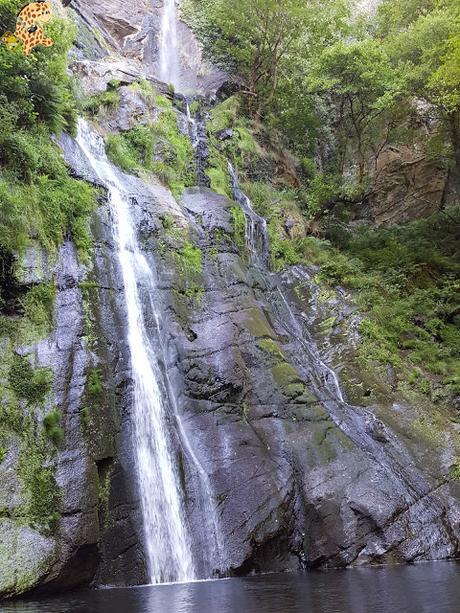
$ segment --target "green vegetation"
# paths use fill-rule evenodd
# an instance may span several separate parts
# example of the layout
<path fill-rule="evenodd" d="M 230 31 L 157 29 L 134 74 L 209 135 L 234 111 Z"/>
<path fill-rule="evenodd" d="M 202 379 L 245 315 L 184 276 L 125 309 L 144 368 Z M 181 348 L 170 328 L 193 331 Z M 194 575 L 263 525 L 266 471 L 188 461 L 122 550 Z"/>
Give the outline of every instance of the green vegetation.
<path fill-rule="evenodd" d="M 88 373 L 87 382 L 87 391 L 88 395 L 94 398 L 98 397 L 102 394 L 104 389 L 103 387 L 102 372 L 98 369 L 93 369 Z"/>
<path fill-rule="evenodd" d="M 237 103 L 231 99 L 212 112 L 215 130 L 244 125 L 244 114 L 258 120 L 262 118 L 268 128 L 280 130 L 288 146 L 299 156 L 299 171 L 304 183 L 306 209 L 309 215 L 316 215 L 339 199 L 359 201 L 368 190 L 368 175 L 372 173 L 387 144 L 402 146 L 417 139 L 417 130 L 412 121 L 417 108 L 416 99 L 430 105 L 429 115 L 439 123 L 429 143 L 420 142 L 420 147 L 443 164 L 460 171 L 460 99 L 459 90 L 460 8 L 457 0 L 417 0 L 399 3 L 392 0 L 383 0 L 375 13 L 356 15 L 356 3 L 339 0 L 329 2 L 293 0 L 281 3 L 274 0 L 237 0 L 230 5 L 223 0 L 185 0 L 183 6 L 187 20 L 203 42 L 206 53 L 222 67 L 240 76 L 244 86 Z M 328 154 L 322 155 L 318 166 L 318 142 L 330 143 Z"/>
<path fill-rule="evenodd" d="M 107 154 L 114 163 L 127 172 L 139 174 L 142 170 L 155 173 L 171 190 L 176 197 L 180 196 L 185 188 L 194 184 L 193 155 L 193 149 L 189 139 L 180 132 L 177 125 L 177 118 L 170 101 L 163 97 L 157 95 L 154 103 L 162 109 L 160 116 L 155 122 L 145 126 L 140 124 L 128 131 L 117 134 L 112 134 L 107 137 Z"/>
<path fill-rule="evenodd" d="M 56 408 L 44 417 L 43 422 L 47 436 L 57 447 L 61 445 L 64 439 L 64 429 L 60 426 L 61 416 L 61 412 Z"/>
<path fill-rule="evenodd" d="M 45 534 L 54 533 L 58 518 L 59 490 L 53 475 L 53 456 L 63 437 L 58 409 L 53 409 L 43 418 L 43 409 L 50 401 L 52 369 L 34 367 L 32 356 L 24 356 L 16 348 L 29 346 L 48 335 L 52 327 L 56 287 L 49 281 L 28 287 L 22 278 L 21 257 L 28 245 L 45 249 L 51 268 L 58 248 L 68 236 L 72 238 L 82 260 L 88 259 L 91 246 L 89 219 L 96 205 L 95 193 L 88 184 L 70 178 L 59 147 L 52 140 L 52 134 L 59 136 L 64 129 L 73 134 L 76 126 L 77 108 L 73 85 L 68 73 L 67 55 L 75 36 L 75 25 L 56 16 L 45 28 L 56 43 L 51 48 L 37 47 L 29 57 L 24 56 L 20 48 L 13 52 L 0 44 L 0 266 L 1 274 L 0 303 L 0 339 L 2 350 L 0 365 L 0 457 L 2 461 L 12 440 L 20 450 L 17 474 L 22 487 L 21 504 L 5 511 L 20 525 L 26 524 Z M 0 4 L 0 32 L 13 31 L 17 13 L 24 3 L 18 0 L 3 0 Z"/>
<path fill-rule="evenodd" d="M 217 106 L 213 108 L 210 114 L 211 118 L 207 126 L 210 149 L 209 167 L 206 172 L 211 182 L 211 188 L 215 192 L 232 198 L 228 168 L 228 159 L 232 160 L 238 169 L 243 169 L 250 165 L 259 149 L 257 143 L 251 130 L 253 126 L 252 122 L 241 113 L 241 102 L 239 96 L 232 96 Z M 232 131 L 233 137 L 220 142 L 218 134 L 227 129 Z"/>
<path fill-rule="evenodd" d="M 333 286 L 339 284 L 357 291 L 356 298 L 361 310 L 365 315 L 360 327 L 364 339 L 359 351 L 363 364 L 390 364 L 398 370 L 405 379 L 422 393 L 430 395 L 433 383 L 442 383 L 454 394 L 460 393 L 460 313 L 459 286 L 460 261 L 458 250 L 458 237 L 460 229 L 460 207 L 434 215 L 430 218 L 387 229 L 367 229 L 348 237 L 346 244 L 339 249 L 327 241 L 308 237 L 295 240 L 283 239 L 284 250 L 280 250 L 280 242 L 275 242 L 272 255 L 276 269 L 288 264 L 304 262 L 320 265 L 317 282 Z"/>
<path fill-rule="evenodd" d="M 73 238 L 82 257 L 87 257 L 90 244 L 88 225 L 89 217 L 96 204 L 92 189 L 84 183 L 70 178 L 58 147 L 49 140 L 52 133 L 59 133 L 64 129 L 74 131 L 76 118 L 76 108 L 71 81 L 67 73 L 67 53 L 73 40 L 75 29 L 69 22 L 56 18 L 46 27 L 56 44 L 51 48 L 38 47 L 27 59 L 19 48 L 15 53 L 0 44 L 0 81 L 2 85 L 0 93 L 0 249 L 9 252 L 23 250 L 32 235 L 52 253 L 68 233 Z M 16 0 L 0 4 L 0 31 L 13 30 L 16 14 L 22 3 Z"/>
<path fill-rule="evenodd" d="M 354 3 L 337 0 L 328 3 L 291 0 L 282 3 L 271 0 L 237 0 L 230 5 L 222 0 L 185 0 L 183 6 L 187 20 L 201 39 L 208 57 L 241 78 L 243 90 L 212 109 L 208 128 L 211 148 L 209 176 L 214 190 L 228 195 L 228 175 L 224 160 L 229 157 L 238 168 L 243 187 L 258 213 L 267 219 L 271 248 L 271 268 L 276 271 L 302 262 L 321 266 L 316 278 L 326 291 L 338 283 L 353 291 L 364 318 L 360 327 L 363 340 L 357 357 L 365 368 L 392 365 L 400 382 L 436 401 L 441 386 L 453 395 L 460 393 L 459 251 L 460 213 L 456 206 L 427 219 L 387 229 L 353 229 L 349 224 L 370 193 L 384 152 L 392 147 L 403 150 L 408 146 L 453 177 L 460 178 L 460 5 L 454 0 L 381 1 L 376 12 L 356 14 Z M 241 246 L 242 228 L 241 210 L 233 209 L 234 241 Z M 429 139 L 419 128 L 429 115 L 431 124 Z M 221 140 L 218 135 L 229 128 L 234 133 Z M 334 325 L 331 318 L 323 326 Z"/>
<path fill-rule="evenodd" d="M 59 515 L 56 510 L 59 502 L 59 491 L 53 475 L 53 469 L 47 465 L 48 461 L 47 445 L 45 440 L 41 437 L 37 437 L 36 433 L 32 429 L 27 432 L 21 454 L 18 469 L 18 474 L 23 486 L 23 493 L 26 499 L 25 504 L 16 510 L 18 521 L 24 521 L 29 525 L 39 530 L 46 535 L 50 535 L 55 531 Z"/>
<path fill-rule="evenodd" d="M 103 373 L 100 368 L 91 367 L 87 373 L 86 388 L 86 405 L 81 409 L 80 413 L 83 427 L 88 432 L 92 426 L 94 428 L 94 420 L 101 405 L 104 401 L 104 386 Z"/>
<path fill-rule="evenodd" d="M 120 101 L 119 92 L 118 93 L 119 82 L 115 81 L 111 81 L 108 85 L 106 90 L 92 96 L 83 102 L 83 111 L 87 113 L 91 116 L 95 116 L 103 109 L 111 110 L 117 107 Z"/>
<path fill-rule="evenodd" d="M 235 243 L 240 250 L 244 250 L 246 247 L 246 242 L 245 238 L 246 232 L 246 219 L 244 213 L 240 207 L 232 207 L 231 209 L 233 232 L 233 238 Z"/>
<path fill-rule="evenodd" d="M 39 404 L 43 402 L 50 391 L 52 380 L 52 374 L 51 370 L 42 368 L 33 370 L 28 359 L 15 354 L 13 358 L 9 373 L 9 383 L 11 388 L 19 399 L 22 399 L 31 404 Z"/>
<path fill-rule="evenodd" d="M 26 295 L 22 302 L 25 316 L 39 329 L 43 331 L 44 335 L 50 331 L 52 327 L 53 319 L 54 302 L 56 291 L 56 287 L 51 284 L 47 284 L 43 283 L 32 287 Z"/>

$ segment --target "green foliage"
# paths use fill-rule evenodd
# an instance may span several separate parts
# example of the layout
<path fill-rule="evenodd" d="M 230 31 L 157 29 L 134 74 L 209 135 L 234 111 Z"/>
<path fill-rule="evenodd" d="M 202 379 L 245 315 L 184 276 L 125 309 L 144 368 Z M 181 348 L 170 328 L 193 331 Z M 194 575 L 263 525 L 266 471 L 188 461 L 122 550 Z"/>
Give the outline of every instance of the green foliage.
<path fill-rule="evenodd" d="M 203 271 L 203 256 L 200 249 L 188 241 L 177 254 L 177 259 L 180 271 L 186 276 L 193 275 L 201 275 Z"/>
<path fill-rule="evenodd" d="M 57 447 L 61 445 L 64 439 L 64 429 L 60 426 L 61 416 L 61 412 L 56 408 L 44 417 L 43 423 L 47 436 Z"/>
<path fill-rule="evenodd" d="M 389 144 L 397 146 L 415 142 L 413 118 L 420 100 L 428 101 L 430 117 L 439 121 L 431 126 L 437 131 L 430 143 L 419 142 L 420 150 L 460 171 L 460 6 L 457 0 L 409 0 L 398 3 L 393 0 L 378 2 L 378 11 L 350 18 L 351 3 L 340 0 L 303 2 L 296 0 L 280 3 L 273 0 L 239 0 L 230 4 L 221 0 L 185 0 L 183 6 L 186 18 L 202 41 L 206 52 L 220 65 L 239 75 L 244 84 L 243 92 L 212 111 L 211 132 L 229 127 L 237 132 L 243 109 L 253 117 L 263 117 L 267 126 L 281 130 L 293 150 L 303 158 L 320 161 L 319 168 L 301 168 L 307 183 L 307 208 L 310 214 L 319 214 L 336 200 L 359 201 L 367 191 L 367 177 L 377 169 L 380 156 Z M 210 144 L 221 148 L 240 167 L 238 150 L 233 150 L 237 136 L 229 142 Z M 212 170 L 213 183 L 222 191 L 222 173 Z M 221 169 L 217 159 L 212 161 L 212 168 Z M 328 142 L 327 154 L 319 144 Z M 248 142 L 243 131 L 243 142 Z"/>
<path fill-rule="evenodd" d="M 363 360 L 391 364 L 407 374 L 409 381 L 423 393 L 430 394 L 431 388 L 430 378 L 444 384 L 455 394 L 460 393 L 460 355 L 459 282 L 460 264 L 458 250 L 458 235 L 460 228 L 460 208 L 455 208 L 436 215 L 428 219 L 389 229 L 368 229 L 353 237 L 343 251 L 337 251 L 325 242 L 308 243 L 316 248 L 307 255 L 309 260 L 321 265 L 320 278 L 327 283 L 340 284 L 359 290 L 358 301 L 360 307 L 367 315 L 360 326 L 364 339 L 361 354 Z"/>
<path fill-rule="evenodd" d="M 242 209 L 238 206 L 239 207 L 232 207 L 230 212 L 231 212 L 232 219 L 233 237 L 235 243 L 239 249 L 244 250 L 246 247 L 245 235 L 246 233 L 246 220 L 245 215 Z"/>
<path fill-rule="evenodd" d="M 131 84 L 130 87 L 133 91 L 139 92 L 147 98 L 154 100 L 158 95 L 158 94 L 153 85 L 146 79 L 143 78 Z"/>
<path fill-rule="evenodd" d="M 59 515 L 57 511 L 59 500 L 59 490 L 54 478 L 52 468 L 46 464 L 48 460 L 45 440 L 38 436 L 31 430 L 26 436 L 20 456 L 18 468 L 18 474 L 23 486 L 23 493 L 25 497 L 25 503 L 18 511 L 26 522 L 46 535 L 50 535 L 55 531 Z"/>
<path fill-rule="evenodd" d="M 109 86 L 106 90 L 92 96 L 83 103 L 83 110 L 91 116 L 95 116 L 103 109 L 111 110 L 117 107 L 120 101 L 119 93 L 116 88 Z"/>
<path fill-rule="evenodd" d="M 163 109 L 156 122 L 145 126 L 139 125 L 128 131 L 118 134 L 109 135 L 107 139 L 107 154 L 114 163 L 127 172 L 138 173 L 143 170 L 155 173 L 163 182 L 167 184 L 175 196 L 179 197 L 185 188 L 194 184 L 193 158 L 193 149 L 189 139 L 180 132 L 177 125 L 177 118 L 171 104 L 167 99 L 157 95 L 154 102 Z"/>
<path fill-rule="evenodd" d="M 0 195 L 0 248 L 9 251 L 22 251 L 31 236 L 36 236 L 47 249 L 54 250 L 68 232 L 75 241 L 81 256 L 86 258 L 90 245 L 88 223 L 89 216 L 96 204 L 90 187 L 69 177 L 59 149 L 50 139 L 51 133 L 60 133 L 64 128 L 73 133 L 76 119 L 76 108 L 71 81 L 67 73 L 67 53 L 73 41 L 75 30 L 70 22 L 55 18 L 46 28 L 56 43 L 52 48 L 36 48 L 29 58 L 25 57 L 21 51 L 11 52 L 4 45 L 0 45 Z M 16 11 L 23 5 L 19 2 L 7 2 L 0 5 L 0 23 L 5 25 L 14 23 Z"/>
<path fill-rule="evenodd" d="M 210 167 L 205 171 L 210 180 L 210 188 L 217 193 L 224 196 L 230 197 L 231 193 L 229 181 L 229 176 L 224 160 L 219 157 L 213 156 L 210 159 Z"/>
<path fill-rule="evenodd" d="M 30 404 L 39 404 L 43 402 L 51 389 L 52 377 L 52 373 L 50 369 L 40 368 L 34 370 L 27 359 L 16 354 L 15 353 L 9 373 L 9 383 L 11 388 L 19 399 L 24 399 Z"/>
<path fill-rule="evenodd" d="M 102 372 L 98 369 L 93 369 L 89 371 L 87 378 L 87 392 L 90 397 L 95 398 L 99 397 L 104 391 L 103 385 Z"/>
<path fill-rule="evenodd" d="M 54 302 L 56 291 L 56 287 L 51 284 L 40 284 L 31 288 L 22 301 L 25 316 L 36 326 L 46 334 L 52 329 L 53 317 Z"/>
<path fill-rule="evenodd" d="M 197 301 L 201 301 L 204 290 L 202 279 L 203 271 L 203 254 L 200 248 L 187 240 L 184 243 L 181 249 L 173 253 L 173 257 L 178 273 L 178 287 L 177 292 Z"/>
<path fill-rule="evenodd" d="M 325 10 L 324 3 L 314 0 L 307 4 L 300 0 L 287 0 L 281 3 L 275 0 L 235 0 L 230 3 L 220 0 L 187 0 L 184 4 L 184 9 L 192 26 L 200 37 L 208 54 L 222 67 L 239 73 L 249 93 L 248 104 L 253 111 L 260 113 L 272 99 L 282 79 L 295 63 L 303 49 L 311 44 L 311 27 L 313 23 L 323 38 L 328 35 L 328 21 L 334 18 L 331 9 Z M 341 5 L 339 12 L 343 12 L 343 4 L 337 0 L 333 3 L 335 8 Z"/>

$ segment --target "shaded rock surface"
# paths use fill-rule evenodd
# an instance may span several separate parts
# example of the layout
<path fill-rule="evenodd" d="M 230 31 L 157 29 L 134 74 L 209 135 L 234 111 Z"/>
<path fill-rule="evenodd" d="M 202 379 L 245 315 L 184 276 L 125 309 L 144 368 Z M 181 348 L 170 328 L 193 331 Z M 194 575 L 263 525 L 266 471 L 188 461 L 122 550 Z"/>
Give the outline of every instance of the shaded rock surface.
<path fill-rule="evenodd" d="M 400 224 L 419 218 L 425 218 L 439 211 L 443 205 L 449 178 L 447 169 L 422 153 L 413 151 L 408 147 L 390 147 L 380 156 L 369 200 L 369 214 L 374 223 L 378 226 Z"/>

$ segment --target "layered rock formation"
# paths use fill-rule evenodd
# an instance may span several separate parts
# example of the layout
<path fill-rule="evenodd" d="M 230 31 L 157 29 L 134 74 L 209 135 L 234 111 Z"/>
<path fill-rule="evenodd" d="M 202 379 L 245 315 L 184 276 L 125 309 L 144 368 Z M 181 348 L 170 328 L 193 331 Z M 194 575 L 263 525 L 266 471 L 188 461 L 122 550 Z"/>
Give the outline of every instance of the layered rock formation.
<path fill-rule="evenodd" d="M 235 219 L 236 203 L 205 188 L 188 188 L 179 203 L 157 182 L 122 175 L 131 199 L 139 237 L 147 260 L 155 263 L 160 282 L 157 295 L 144 298 L 160 304 L 164 315 L 161 341 L 166 348 L 164 368 L 173 384 L 181 425 L 176 427 L 177 455 L 195 557 L 199 563 L 209 535 L 203 529 L 198 481 L 192 464 L 180 444 L 182 427 L 208 477 L 217 511 L 221 550 L 220 563 L 212 569 L 215 576 L 296 569 L 455 558 L 459 553 L 460 518 L 459 485 L 450 475 L 460 453 L 457 428 L 445 413 L 435 425 L 430 420 L 430 406 L 404 404 L 392 388 L 391 373 L 364 373 L 353 361 L 358 316 L 340 287 L 326 298 L 314 281 L 314 270 L 298 267 L 279 275 L 253 263 Z M 100 205 L 92 225 L 94 247 L 91 265 L 79 266 L 72 243 L 64 244 L 54 268 L 35 251 L 24 262 L 24 285 L 53 279 L 57 287 L 53 332 L 46 340 L 16 349 L 38 366 L 53 368 L 54 386 L 43 412 L 56 405 L 63 415 L 64 441 L 50 465 L 59 495 L 57 528 L 49 534 L 17 521 L 14 514 L 23 493 L 17 478 L 18 449 L 12 440 L 6 460 L 0 463 L 0 477 L 7 486 L 3 497 L 0 534 L 0 594 L 11 595 L 33 589 L 61 589 L 94 582 L 105 585 L 135 585 L 147 580 L 138 493 L 135 484 L 131 432 L 132 384 L 126 334 L 126 310 L 105 190 L 101 190 Z M 97 6 L 81 0 L 72 4 L 88 24 L 99 27 L 111 46 L 137 65 L 128 82 L 142 74 L 139 62 L 154 45 L 155 20 L 150 6 L 105 2 Z M 103 131 L 127 130 L 135 122 L 154 121 L 158 114 L 123 86 L 118 110 L 103 120 Z M 78 59 L 77 71 L 87 66 L 88 94 L 94 70 L 103 72 L 102 84 L 120 76 L 120 66 L 108 58 Z M 74 140 L 65 136 L 62 143 L 72 173 L 97 185 L 98 179 L 84 161 Z M 202 263 L 190 274 L 177 257 L 185 246 L 192 247 Z M 409 179 L 417 188 L 427 182 L 421 170 Z M 381 200 L 397 198 L 390 188 L 379 190 Z M 381 201 L 375 201 L 374 217 L 382 216 Z M 436 186 L 433 207 L 442 188 Z M 397 177 L 393 190 L 401 189 Z"/>

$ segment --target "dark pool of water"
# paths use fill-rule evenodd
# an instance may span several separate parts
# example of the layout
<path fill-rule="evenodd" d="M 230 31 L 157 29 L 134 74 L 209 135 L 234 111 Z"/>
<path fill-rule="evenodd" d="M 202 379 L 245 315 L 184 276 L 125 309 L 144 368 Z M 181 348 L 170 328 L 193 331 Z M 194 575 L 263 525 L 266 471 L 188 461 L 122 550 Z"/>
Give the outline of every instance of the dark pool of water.
<path fill-rule="evenodd" d="M 0 606 L 1 611 L 7 613 L 460 613 L 460 564 L 450 563 L 436 563 L 411 566 L 372 568 L 310 573 L 306 575 L 278 575 L 186 584 L 124 589 L 109 589 L 79 592 L 70 596 L 34 601 L 3 602 Z"/>

